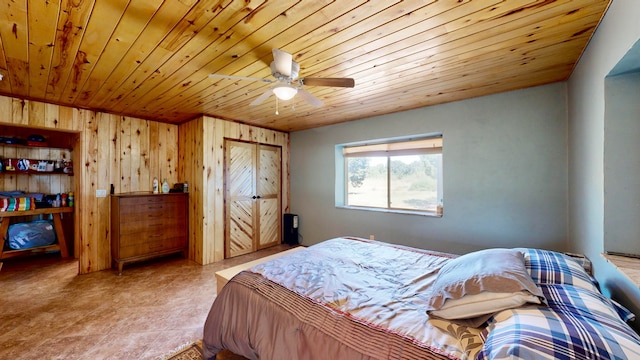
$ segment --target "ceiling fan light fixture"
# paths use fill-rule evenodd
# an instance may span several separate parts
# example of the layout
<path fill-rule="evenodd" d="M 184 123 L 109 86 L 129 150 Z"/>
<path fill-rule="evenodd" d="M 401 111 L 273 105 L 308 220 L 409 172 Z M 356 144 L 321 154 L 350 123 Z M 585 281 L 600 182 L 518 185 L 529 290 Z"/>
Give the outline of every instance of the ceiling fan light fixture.
<path fill-rule="evenodd" d="M 289 100 L 291 99 L 297 94 L 298 90 L 297 88 L 291 85 L 287 84 L 279 84 L 272 89 L 273 93 L 281 100 Z"/>

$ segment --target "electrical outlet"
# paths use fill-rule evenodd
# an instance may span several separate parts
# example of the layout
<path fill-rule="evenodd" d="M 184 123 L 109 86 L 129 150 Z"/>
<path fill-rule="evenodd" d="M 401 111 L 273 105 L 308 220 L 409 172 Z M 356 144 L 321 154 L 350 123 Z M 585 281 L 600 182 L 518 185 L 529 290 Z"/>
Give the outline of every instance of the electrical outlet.
<path fill-rule="evenodd" d="M 96 194 L 95 196 L 99 198 L 103 198 L 106 197 L 107 191 L 106 193 L 106 189 L 98 189 L 96 190 Z"/>
<path fill-rule="evenodd" d="M 369 235 L 369 239 L 371 240 L 375 240 L 375 239 L 374 235 L 370 234 L 372 235 Z"/>

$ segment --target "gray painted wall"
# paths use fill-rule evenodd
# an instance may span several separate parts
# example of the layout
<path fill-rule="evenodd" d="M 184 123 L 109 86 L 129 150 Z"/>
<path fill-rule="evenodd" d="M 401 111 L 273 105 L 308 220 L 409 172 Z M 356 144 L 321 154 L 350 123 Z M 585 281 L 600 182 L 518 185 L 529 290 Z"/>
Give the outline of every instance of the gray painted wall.
<path fill-rule="evenodd" d="M 548 85 L 478 98 L 298 132 L 291 133 L 291 212 L 300 215 L 300 232 L 303 244 L 310 245 L 336 236 L 349 235 L 367 237 L 372 234 L 379 240 L 442 251 L 462 253 L 489 247 L 506 247 L 525 246 L 567 250 L 567 142 L 566 83 Z M 437 132 L 443 132 L 444 214 L 442 218 L 335 208 L 335 145 L 350 142 Z"/>
<path fill-rule="evenodd" d="M 630 281 L 601 257 L 604 247 L 604 181 L 605 79 L 607 75 L 640 37 L 640 0 L 614 0 L 580 60 L 568 82 L 569 146 L 569 221 L 568 225 L 571 249 L 588 255 L 594 264 L 595 274 L 601 285 L 604 292 L 622 303 L 640 316 L 640 291 L 637 285 Z M 640 327 L 637 321 L 633 325 L 637 331 Z M 640 178 L 640 174 L 636 174 L 636 178 Z"/>
<path fill-rule="evenodd" d="M 622 253 L 640 255 L 640 104 L 640 74 L 636 73 L 609 77 L 605 81 L 604 163 L 604 250 Z"/>

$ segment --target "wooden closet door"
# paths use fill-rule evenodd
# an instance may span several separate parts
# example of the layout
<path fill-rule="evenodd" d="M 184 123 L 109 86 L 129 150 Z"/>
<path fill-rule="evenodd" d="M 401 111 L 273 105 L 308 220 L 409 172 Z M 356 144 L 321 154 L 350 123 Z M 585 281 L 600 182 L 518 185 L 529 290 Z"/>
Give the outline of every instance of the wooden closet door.
<path fill-rule="evenodd" d="M 254 144 L 227 140 L 225 144 L 225 258 L 232 257 L 252 252 L 256 249 L 254 241 L 256 225 L 256 202 L 254 198 L 256 192 L 255 169 L 256 148 Z"/>
<path fill-rule="evenodd" d="M 257 190 L 258 198 L 259 230 L 257 240 L 257 247 L 260 249 L 281 243 L 281 212 L 281 147 L 258 144 Z"/>

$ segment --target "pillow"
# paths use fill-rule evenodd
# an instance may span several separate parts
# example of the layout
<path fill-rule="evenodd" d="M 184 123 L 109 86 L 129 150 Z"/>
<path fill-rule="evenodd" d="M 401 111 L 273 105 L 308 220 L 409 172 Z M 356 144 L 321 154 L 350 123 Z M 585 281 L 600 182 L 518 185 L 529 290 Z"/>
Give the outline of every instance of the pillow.
<path fill-rule="evenodd" d="M 440 309 L 431 311 L 430 314 L 447 319 L 458 319 L 473 318 L 490 313 L 493 313 L 497 311 L 521 306 L 526 303 L 540 304 L 540 298 L 525 291 L 510 293 L 499 293 L 486 291 L 475 295 L 467 295 L 459 299 L 448 299 Z"/>
<path fill-rule="evenodd" d="M 466 326 L 479 326 L 493 314 L 501 310 L 520 306 L 529 302 L 536 304 L 544 303 L 545 299 L 543 294 L 532 280 L 524 265 L 524 256 L 520 251 L 509 249 L 488 249 L 467 254 L 446 262 L 439 271 L 435 281 L 427 291 L 427 314 L 451 320 L 464 319 L 472 319 L 471 323 L 466 321 Z"/>
<path fill-rule="evenodd" d="M 493 316 L 488 325 L 480 334 L 485 344 L 475 360 L 530 359 L 640 359 L 640 337 L 621 319 L 605 297 L 599 293 L 571 285 L 545 284 L 540 285 L 548 301 L 548 307 L 537 307 L 531 306 L 505 310 Z"/>
<path fill-rule="evenodd" d="M 599 291 L 594 280 L 579 263 L 568 256 L 557 252 L 546 250 L 527 248 L 518 248 L 516 249 L 524 253 L 525 265 L 533 280 L 538 284 L 565 284 L 578 286 L 590 290 Z"/>

